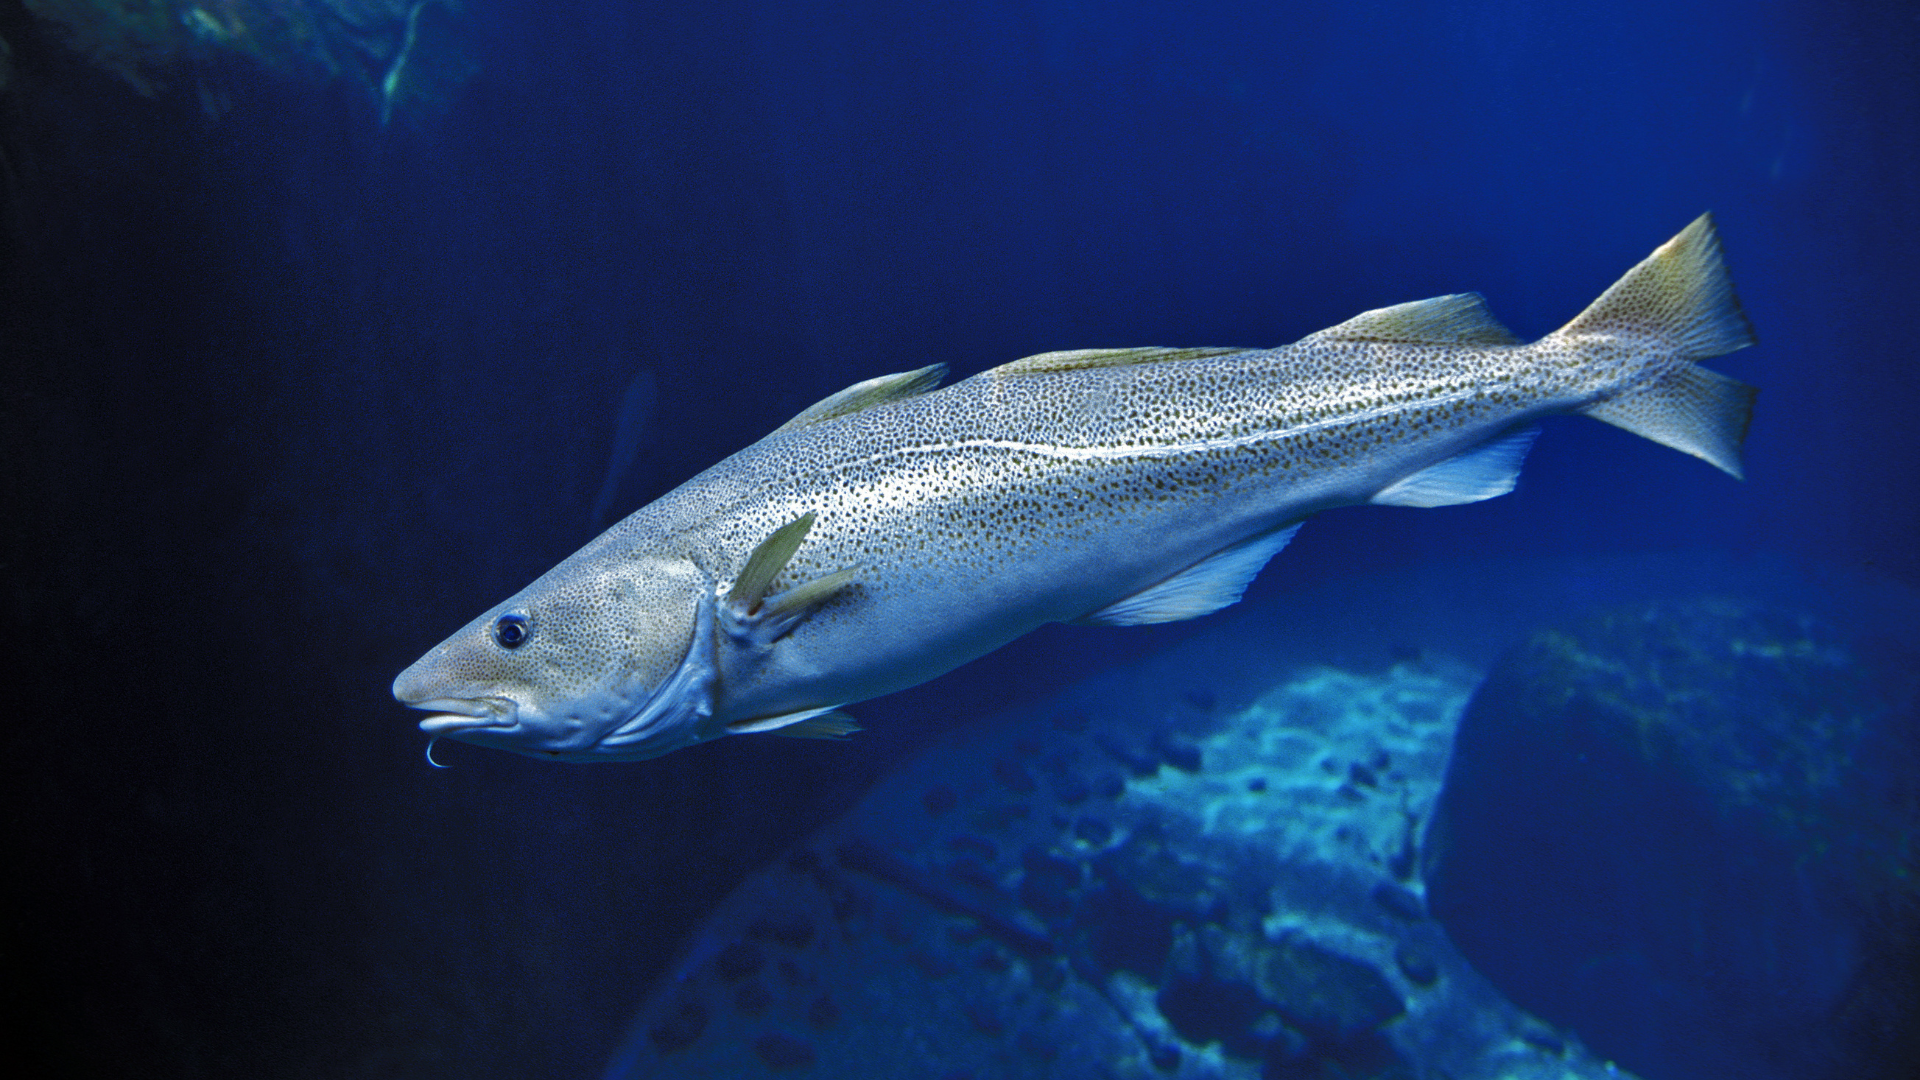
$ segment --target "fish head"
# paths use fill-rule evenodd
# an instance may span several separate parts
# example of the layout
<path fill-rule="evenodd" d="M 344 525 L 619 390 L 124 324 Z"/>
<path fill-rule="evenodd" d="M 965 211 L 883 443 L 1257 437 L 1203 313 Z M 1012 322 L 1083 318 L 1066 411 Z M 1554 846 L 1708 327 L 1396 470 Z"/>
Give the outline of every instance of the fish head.
<path fill-rule="evenodd" d="M 419 723 L 426 734 L 543 758 L 570 761 L 633 760 L 657 756 L 711 737 L 714 600 L 712 583 L 691 561 L 669 558 L 583 559 L 577 556 L 471 622 L 401 673 L 393 683 L 393 695 L 404 705 L 434 713 Z"/>

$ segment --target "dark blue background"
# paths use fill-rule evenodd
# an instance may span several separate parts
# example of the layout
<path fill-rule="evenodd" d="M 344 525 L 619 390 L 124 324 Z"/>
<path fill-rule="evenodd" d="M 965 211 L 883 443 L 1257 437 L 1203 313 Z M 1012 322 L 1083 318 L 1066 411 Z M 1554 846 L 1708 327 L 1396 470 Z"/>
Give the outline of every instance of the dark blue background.
<path fill-rule="evenodd" d="M 9 2 L 0 6 L 17 69 L 3 104 L 8 226 L 4 348 L 8 655 L 9 1011 L 40 1025 L 32 1054 L 152 1076 L 582 1076 L 596 1068 L 681 937 L 732 881 L 840 807 L 924 734 L 1194 632 L 1051 630 L 937 683 L 860 709 L 872 729 L 848 747 L 741 738 L 640 766 L 558 767 L 455 746 L 429 771 L 414 720 L 386 697 L 391 675 L 444 635 L 588 540 L 622 389 L 641 366 L 657 375 L 658 419 L 619 505 L 636 507 L 844 384 L 941 360 L 961 375 L 1045 349 L 1134 344 L 1279 344 L 1383 303 L 1474 289 L 1523 337 L 1551 331 L 1701 210 L 1714 210 L 1761 346 L 1716 365 L 1761 387 L 1744 485 L 1627 433 L 1579 420 L 1550 425 L 1514 498 L 1428 513 L 1357 508 L 1316 519 L 1248 595 L 1249 603 L 1286 604 L 1289 587 L 1428 560 L 1697 548 L 1867 566 L 1916 584 L 1915 298 L 1920 26 L 1905 5 L 1780 3 L 1336 4 L 973 3 L 928 5 L 475 3 L 468 14 L 482 69 L 444 117 L 386 129 L 348 90 L 289 86 L 241 66 L 202 70 L 150 101 L 79 65 Z M 237 103 L 217 120 L 201 112 L 202 85 Z"/>

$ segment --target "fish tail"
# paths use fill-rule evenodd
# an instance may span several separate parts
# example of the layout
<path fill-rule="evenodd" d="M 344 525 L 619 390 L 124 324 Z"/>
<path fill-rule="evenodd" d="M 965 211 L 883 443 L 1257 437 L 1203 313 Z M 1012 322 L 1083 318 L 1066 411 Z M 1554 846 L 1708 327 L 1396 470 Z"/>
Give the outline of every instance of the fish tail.
<path fill-rule="evenodd" d="M 1756 344 L 1756 335 L 1738 300 L 1723 262 L 1720 243 L 1710 214 L 1704 214 L 1627 273 L 1576 318 L 1552 336 L 1563 339 L 1596 336 L 1642 342 L 1671 361 L 1661 374 L 1579 410 L 1590 416 L 1704 460 L 1739 479 L 1742 475 L 1739 451 L 1747 431 L 1756 388 L 1693 363 Z"/>

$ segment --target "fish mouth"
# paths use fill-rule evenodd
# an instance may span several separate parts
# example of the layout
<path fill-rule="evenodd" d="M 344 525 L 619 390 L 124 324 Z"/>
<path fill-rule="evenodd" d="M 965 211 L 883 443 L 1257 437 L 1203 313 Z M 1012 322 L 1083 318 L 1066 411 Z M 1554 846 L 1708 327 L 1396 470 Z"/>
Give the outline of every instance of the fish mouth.
<path fill-rule="evenodd" d="M 517 704 L 505 698 L 459 699 L 442 698 L 405 703 L 411 708 L 438 713 L 419 721 L 419 729 L 432 736 L 440 737 L 489 728 L 513 728 L 517 723 Z"/>

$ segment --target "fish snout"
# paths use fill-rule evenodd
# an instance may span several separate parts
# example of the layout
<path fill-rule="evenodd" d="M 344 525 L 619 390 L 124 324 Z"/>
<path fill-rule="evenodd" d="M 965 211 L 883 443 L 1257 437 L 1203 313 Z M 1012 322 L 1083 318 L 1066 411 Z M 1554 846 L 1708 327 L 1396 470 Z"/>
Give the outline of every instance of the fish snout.
<path fill-rule="evenodd" d="M 429 663 L 432 659 L 431 655 L 405 668 L 395 679 L 391 687 L 392 696 L 402 704 L 411 707 L 421 707 L 419 703 L 434 699 L 437 687 L 433 684 L 438 681 Z"/>
<path fill-rule="evenodd" d="M 402 704 L 412 708 L 436 709 L 478 717 L 497 707 L 486 703 L 497 700 L 483 692 L 489 688 L 482 684 L 475 684 L 454 674 L 442 655 L 445 651 L 444 646 L 422 658 L 398 674 L 391 686 L 392 696 Z"/>
<path fill-rule="evenodd" d="M 437 714 L 420 721 L 420 730 L 437 737 L 480 728 L 511 727 L 517 722 L 518 705 L 507 698 L 490 696 L 463 697 L 445 696 L 446 685 L 424 660 L 402 672 L 393 683 L 392 692 L 396 700 L 408 707 Z"/>

